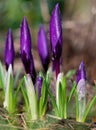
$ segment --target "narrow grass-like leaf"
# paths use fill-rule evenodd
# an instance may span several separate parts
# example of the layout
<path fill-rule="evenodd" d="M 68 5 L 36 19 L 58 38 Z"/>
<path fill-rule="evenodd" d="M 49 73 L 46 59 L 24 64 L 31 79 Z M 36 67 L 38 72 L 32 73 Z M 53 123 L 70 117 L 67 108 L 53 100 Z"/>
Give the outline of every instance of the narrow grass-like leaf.
<path fill-rule="evenodd" d="M 66 78 L 64 75 L 62 78 L 62 93 L 63 91 L 62 97 L 64 110 L 62 110 L 63 114 L 64 117 L 62 118 L 66 119 L 67 117 L 67 94 L 66 89 L 67 85 Z"/>
<path fill-rule="evenodd" d="M 61 82 L 59 82 L 58 91 L 58 96 L 59 94 L 58 99 L 59 100 L 58 104 L 59 102 L 58 106 L 59 114 L 61 115 L 58 115 L 62 118 L 63 118 L 63 114 L 62 109 L 64 111 L 63 96 L 62 97 L 63 91 L 62 90 L 62 86 Z"/>
<path fill-rule="evenodd" d="M 60 100 L 59 101 L 60 97 L 60 90 L 58 90 L 62 88 L 59 88 L 60 82 L 62 82 L 62 79 L 63 73 L 59 73 L 57 78 L 56 85 L 56 101 L 58 108 L 58 110 L 60 106 L 58 105 L 60 104 L 59 102 Z"/>
<path fill-rule="evenodd" d="M 43 80 L 42 87 L 40 100 L 39 103 L 39 114 L 40 118 L 42 115 L 43 103 L 44 103 L 45 95 L 45 87 L 46 83 L 44 78 Z"/>
<path fill-rule="evenodd" d="M 13 113 L 14 112 L 13 101 L 13 79 L 12 66 L 10 65 L 8 69 L 8 71 L 6 81 L 6 88 L 5 95 L 4 108 L 6 108 L 6 109 L 9 113 Z"/>
<path fill-rule="evenodd" d="M 88 114 L 90 110 L 96 101 L 96 96 L 94 97 L 93 98 L 86 109 L 84 113 L 84 115 L 82 119 L 82 123 L 83 122 L 85 121 Z"/>
<path fill-rule="evenodd" d="M 64 73 L 59 73 L 58 78 L 57 76 L 56 89 L 56 102 L 58 107 L 59 113 L 59 117 L 64 118 L 66 119 L 67 117 L 67 101 L 66 88 L 67 87 L 66 78 L 63 74 Z"/>
<path fill-rule="evenodd" d="M 41 117 L 45 115 L 46 110 L 47 106 L 48 93 L 48 89 L 50 86 L 50 80 L 49 71 L 47 71 L 47 73 L 45 77 L 43 75 L 43 80 L 42 87 L 40 100 L 39 105 L 39 114 Z"/>
<path fill-rule="evenodd" d="M 42 89 L 41 93 L 40 102 L 39 112 L 40 110 L 40 116 L 44 116 L 46 110 L 47 100 L 47 96 L 48 96 L 47 92 L 47 88 L 45 87 L 47 87 L 46 83 L 46 79 L 43 79 Z"/>
<path fill-rule="evenodd" d="M 17 82 L 19 78 L 21 71 L 22 70 L 18 70 L 15 77 L 14 82 L 14 88 L 16 88 Z"/>
<path fill-rule="evenodd" d="M 25 109 L 28 110 L 29 108 L 29 104 L 27 92 L 25 88 L 26 87 L 22 85 L 21 88 L 21 92 L 22 92 L 25 103 Z"/>
<path fill-rule="evenodd" d="M 69 70 L 66 74 L 66 76 L 65 74 L 66 78 L 71 78 L 76 72 L 76 70 L 72 69 L 73 70 Z"/>
<path fill-rule="evenodd" d="M 2 65 L 0 61 L 0 88 L 1 86 L 5 95 L 5 84 L 6 74 L 5 73 Z"/>
<path fill-rule="evenodd" d="M 17 98 L 19 91 L 21 88 L 24 81 L 24 76 L 20 81 L 18 85 L 16 92 L 15 90 L 14 101 L 14 109 L 16 107 L 17 99 Z"/>
<path fill-rule="evenodd" d="M 25 77 L 24 78 L 25 84 L 27 92 L 29 102 L 29 106 L 31 117 L 32 120 L 36 120 L 38 117 L 37 103 L 35 92 L 34 87 L 32 81 L 32 80 L 29 74 Z"/>
<path fill-rule="evenodd" d="M 79 117 L 79 107 L 78 100 L 78 96 L 77 91 L 75 91 L 75 95 L 76 105 L 76 121 L 78 121 Z"/>
<path fill-rule="evenodd" d="M 73 85 L 68 98 L 68 103 L 70 103 L 70 101 L 76 89 L 76 82 L 74 80 Z"/>
<path fill-rule="evenodd" d="M 59 116 L 59 112 L 58 109 L 55 98 L 54 97 L 52 93 L 48 87 L 48 93 L 50 97 L 50 99 L 52 103 L 54 110 L 56 116 Z"/>

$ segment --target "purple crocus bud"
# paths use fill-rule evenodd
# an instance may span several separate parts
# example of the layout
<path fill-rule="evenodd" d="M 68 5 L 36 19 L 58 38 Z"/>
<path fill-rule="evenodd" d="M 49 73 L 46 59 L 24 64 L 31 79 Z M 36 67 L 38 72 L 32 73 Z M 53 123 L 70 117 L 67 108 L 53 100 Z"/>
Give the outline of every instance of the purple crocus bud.
<path fill-rule="evenodd" d="M 77 74 L 77 87 L 78 99 L 80 100 L 85 97 L 85 92 L 86 78 L 86 74 L 84 62 L 82 61 L 79 67 Z"/>
<path fill-rule="evenodd" d="M 52 60 L 53 58 L 53 64 L 56 70 L 56 78 L 57 76 L 60 71 L 60 60 L 62 52 L 62 33 L 61 18 L 60 13 L 59 4 L 57 3 L 52 13 L 52 14 L 50 22 L 50 35 L 51 47 L 53 56 Z"/>
<path fill-rule="evenodd" d="M 10 64 L 13 66 L 14 58 L 14 52 L 15 54 L 14 49 L 13 38 L 12 31 L 13 30 L 9 29 L 7 34 L 5 46 L 5 58 L 4 56 L 5 60 L 6 68 L 7 71 Z"/>
<path fill-rule="evenodd" d="M 38 92 L 38 99 L 40 99 L 41 95 L 41 91 L 42 87 L 43 77 L 39 75 L 37 78 L 35 86 L 35 90 L 39 91 Z"/>
<path fill-rule="evenodd" d="M 44 25 L 42 25 L 39 30 L 38 35 L 38 49 L 39 53 L 42 63 L 42 64 L 44 68 L 45 72 L 47 71 L 50 59 L 49 56 L 48 43 L 48 42 L 45 30 L 43 26 Z"/>
<path fill-rule="evenodd" d="M 31 37 L 30 32 L 26 18 L 25 16 L 24 18 L 21 25 L 20 40 L 20 46 L 21 58 L 25 68 L 26 73 L 29 73 L 31 75 L 33 82 L 34 84 L 35 82 L 36 74 L 35 70 L 33 57 L 31 53 L 31 47 L 32 49 L 31 42 Z"/>
<path fill-rule="evenodd" d="M 77 74 L 77 85 L 78 83 L 81 79 L 82 79 L 86 80 L 86 76 L 85 65 L 83 61 L 82 61 L 79 67 Z"/>

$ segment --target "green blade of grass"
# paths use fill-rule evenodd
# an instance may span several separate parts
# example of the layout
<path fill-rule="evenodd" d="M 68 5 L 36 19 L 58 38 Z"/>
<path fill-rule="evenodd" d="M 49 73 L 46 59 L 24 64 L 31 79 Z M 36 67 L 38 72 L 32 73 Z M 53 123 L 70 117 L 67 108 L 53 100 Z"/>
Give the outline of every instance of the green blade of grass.
<path fill-rule="evenodd" d="M 74 80 L 73 85 L 71 91 L 68 98 L 68 103 L 69 103 L 75 91 L 76 87 L 76 82 Z"/>
<path fill-rule="evenodd" d="M 54 110 L 56 116 L 59 116 L 59 112 L 58 109 L 55 98 L 54 97 L 52 94 L 51 90 L 48 88 L 48 93 L 50 97 Z"/>
<path fill-rule="evenodd" d="M 5 97 L 4 106 L 9 113 L 13 113 L 15 111 L 13 105 L 13 79 L 12 66 L 10 65 L 8 69 L 8 71 L 6 81 L 6 86 Z"/>
<path fill-rule="evenodd" d="M 76 70 L 72 69 L 73 70 L 69 70 L 65 76 L 67 77 L 65 78 L 71 78 L 76 72 Z"/>
<path fill-rule="evenodd" d="M 41 96 L 39 102 L 39 116 L 41 117 L 43 112 L 43 108 L 44 106 L 43 105 L 45 100 L 46 88 L 45 89 L 46 85 L 46 82 L 44 78 L 43 79 L 43 80 L 41 92 Z"/>
<path fill-rule="evenodd" d="M 25 88 L 24 87 L 26 86 L 21 85 L 21 92 L 22 92 L 25 103 L 25 109 L 28 110 L 29 106 L 28 96 Z"/>
<path fill-rule="evenodd" d="M 76 105 L 76 121 L 78 121 L 79 117 L 79 107 L 78 100 L 78 96 L 77 91 L 75 91 L 75 95 Z"/>
<path fill-rule="evenodd" d="M 93 98 L 89 104 L 89 105 L 85 111 L 84 115 L 82 119 L 82 123 L 83 122 L 85 121 L 88 114 L 90 110 L 96 101 L 96 96 L 94 97 Z"/>
<path fill-rule="evenodd" d="M 62 93 L 63 106 L 64 110 L 62 110 L 64 120 L 65 119 L 67 118 L 67 94 L 66 90 L 67 84 L 66 77 L 64 75 L 62 78 L 62 83 L 61 81 L 62 85 L 62 89 L 63 95 Z"/>
<path fill-rule="evenodd" d="M 32 80 L 29 74 L 25 77 L 24 78 L 25 84 L 28 97 L 29 102 L 30 116 L 31 119 L 34 120 L 38 119 L 38 111 L 37 102 L 36 98 L 35 91 L 32 81 Z"/>
<path fill-rule="evenodd" d="M 48 93 L 48 89 L 50 86 L 50 82 L 49 71 L 48 71 L 45 78 L 43 77 L 42 91 L 41 92 L 40 102 L 39 105 L 40 103 L 39 107 L 40 105 L 39 109 L 40 113 L 39 111 L 41 117 L 45 115 L 46 110 L 47 106 Z"/>
<path fill-rule="evenodd" d="M 64 117 L 63 112 L 64 112 L 64 108 L 63 95 L 64 97 L 63 93 L 62 86 L 61 82 L 59 82 L 58 93 L 58 97 L 59 103 L 58 101 L 59 105 L 58 103 L 59 108 L 58 106 L 59 114 L 60 114 L 59 117 L 63 118 Z"/>
<path fill-rule="evenodd" d="M 1 86 L 5 95 L 5 82 L 6 76 L 2 65 L 0 61 L 0 88 Z"/>
<path fill-rule="evenodd" d="M 16 107 L 17 99 L 17 98 L 19 91 L 21 88 L 24 81 L 24 76 L 20 81 L 16 91 L 15 90 L 14 101 L 14 109 Z"/>
<path fill-rule="evenodd" d="M 15 77 L 14 82 L 14 89 L 16 87 L 17 83 L 18 80 L 21 72 L 21 70 L 18 70 Z"/>

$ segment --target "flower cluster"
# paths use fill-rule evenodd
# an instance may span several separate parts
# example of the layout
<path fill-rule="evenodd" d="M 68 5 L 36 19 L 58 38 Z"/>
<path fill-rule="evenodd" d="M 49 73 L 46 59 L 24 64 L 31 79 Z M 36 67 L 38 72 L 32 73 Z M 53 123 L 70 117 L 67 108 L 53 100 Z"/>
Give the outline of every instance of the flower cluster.
<path fill-rule="evenodd" d="M 44 70 L 44 75 L 41 71 L 39 74 L 36 73 L 33 55 L 32 50 L 31 36 L 28 24 L 26 17 L 23 18 L 20 29 L 20 53 L 21 59 L 25 69 L 26 74 L 25 74 L 21 80 L 18 80 L 19 74 L 18 72 L 15 78 L 14 77 L 13 73 L 14 69 L 11 68 L 13 68 L 14 60 L 15 53 L 14 48 L 13 38 L 11 29 L 9 29 L 7 34 L 5 48 L 5 59 L 4 57 L 6 68 L 6 72 L 3 68 L 1 62 L 0 63 L 0 87 L 2 87 L 4 94 L 5 98 L 3 103 L 4 107 L 9 113 L 10 114 L 15 113 L 17 110 L 17 102 L 18 104 L 17 97 L 20 89 L 24 98 L 24 110 L 27 114 L 29 119 L 34 120 L 36 120 L 43 117 L 46 113 L 47 109 L 48 97 L 49 95 L 49 97 L 54 109 L 53 110 L 54 114 L 62 119 L 66 119 L 68 116 L 68 107 L 70 103 L 72 97 L 75 93 L 76 105 L 76 120 L 80 122 L 84 122 L 89 112 L 96 100 L 96 96 L 95 95 L 89 104 L 90 105 L 85 105 L 87 104 L 86 97 L 86 71 L 84 62 L 82 61 L 77 72 L 77 77 L 76 81 L 73 82 L 72 87 L 68 96 L 67 91 L 67 80 L 73 73 L 74 75 L 74 71 L 69 71 L 65 76 L 60 70 L 60 68 L 62 56 L 62 28 L 59 4 L 57 3 L 54 8 L 52 14 L 50 21 L 50 40 L 52 56 L 53 67 L 52 67 L 56 72 L 56 78 L 54 78 L 56 82 L 56 84 L 54 83 L 56 87 L 56 94 L 55 96 L 53 95 L 51 86 L 52 72 L 50 72 L 49 65 L 50 61 L 49 48 L 47 36 L 47 34 L 45 30 L 43 25 L 41 25 L 39 30 L 38 33 L 38 51 Z M 17 85 L 18 83 L 17 88 L 16 87 L 16 83 Z"/>

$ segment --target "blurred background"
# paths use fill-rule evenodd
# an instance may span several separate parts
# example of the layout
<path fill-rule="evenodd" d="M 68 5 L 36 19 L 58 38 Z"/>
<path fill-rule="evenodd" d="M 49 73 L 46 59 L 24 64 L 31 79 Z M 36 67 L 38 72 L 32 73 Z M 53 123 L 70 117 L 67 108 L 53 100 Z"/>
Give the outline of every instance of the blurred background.
<path fill-rule="evenodd" d="M 96 0 L 0 0 L 0 58 L 3 63 L 4 61 L 4 50 L 6 35 L 8 28 L 12 28 L 13 32 L 15 49 L 16 53 L 15 64 L 15 71 L 17 71 L 20 67 L 23 71 L 22 63 L 21 63 L 19 50 L 20 46 L 19 39 L 20 35 L 19 30 L 21 22 L 24 16 L 26 16 L 28 21 L 31 32 L 33 48 L 32 49 L 33 57 L 34 55 L 35 65 L 38 72 L 42 67 L 38 54 L 37 49 L 37 36 L 40 24 L 44 24 L 47 34 L 49 42 L 50 47 L 49 28 L 50 16 L 53 9 L 56 3 L 59 1 L 62 18 L 63 38 L 63 50 L 62 54 L 63 58 L 63 65 L 62 69 L 65 73 L 70 69 L 77 69 L 81 61 L 84 60 L 87 70 L 87 76 L 90 82 L 93 82 L 96 77 L 96 71 L 95 73 L 96 67 L 96 16 Z"/>

